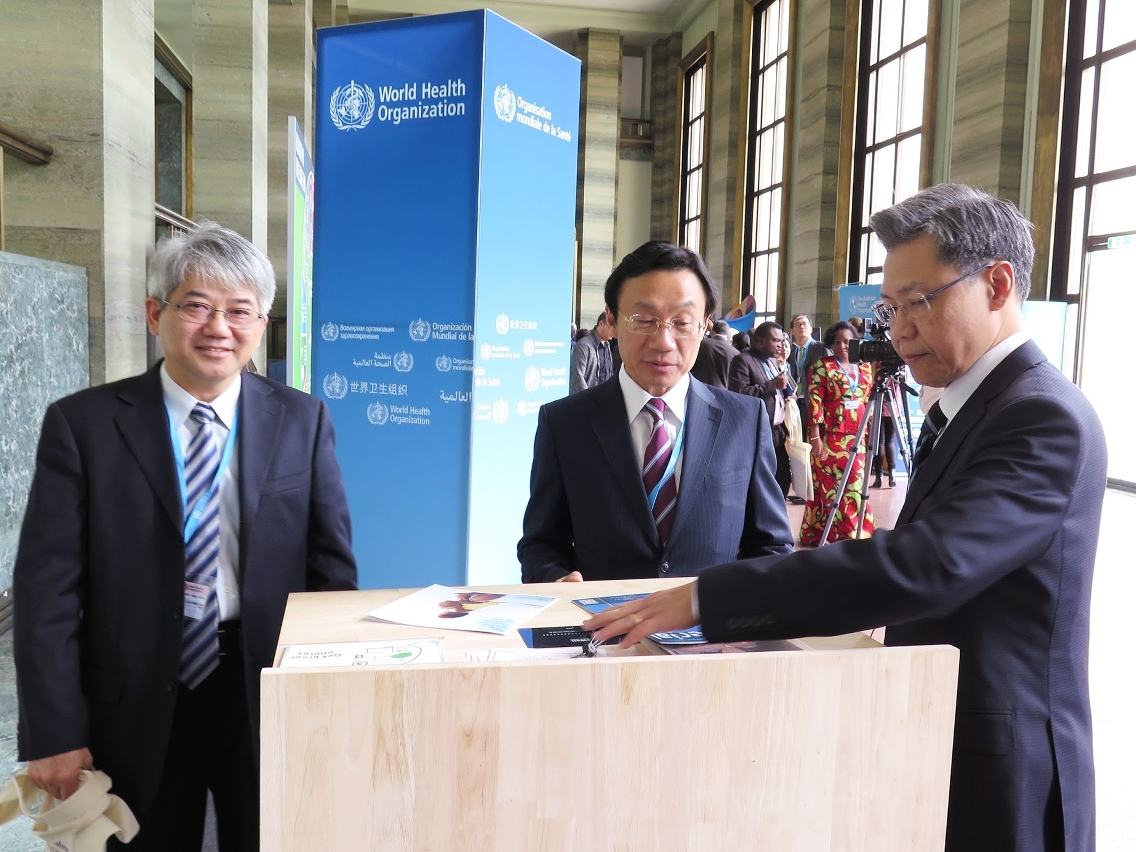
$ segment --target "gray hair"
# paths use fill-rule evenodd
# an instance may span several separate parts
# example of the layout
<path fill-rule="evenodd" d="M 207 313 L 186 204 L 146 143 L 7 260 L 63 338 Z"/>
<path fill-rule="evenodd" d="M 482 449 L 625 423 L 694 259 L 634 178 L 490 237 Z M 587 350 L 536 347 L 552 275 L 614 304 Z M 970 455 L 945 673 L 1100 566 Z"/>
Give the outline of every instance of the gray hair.
<path fill-rule="evenodd" d="M 1032 225 L 1013 204 L 970 186 L 954 184 L 943 184 L 927 188 L 906 200 L 873 215 L 868 225 L 876 234 L 885 249 L 890 250 L 928 233 L 935 241 L 940 262 L 951 265 L 962 274 L 985 262 L 1001 260 L 1011 263 L 1015 274 L 1015 289 L 1022 303 L 1028 298 L 1035 250 L 1031 235 Z"/>
<path fill-rule="evenodd" d="M 193 272 L 229 293 L 250 288 L 256 292 L 260 312 L 267 315 L 273 303 L 276 291 L 276 279 L 271 263 L 265 254 L 238 233 L 213 222 L 204 221 L 195 230 L 162 239 L 149 262 L 147 289 L 149 295 L 166 300 Z"/>

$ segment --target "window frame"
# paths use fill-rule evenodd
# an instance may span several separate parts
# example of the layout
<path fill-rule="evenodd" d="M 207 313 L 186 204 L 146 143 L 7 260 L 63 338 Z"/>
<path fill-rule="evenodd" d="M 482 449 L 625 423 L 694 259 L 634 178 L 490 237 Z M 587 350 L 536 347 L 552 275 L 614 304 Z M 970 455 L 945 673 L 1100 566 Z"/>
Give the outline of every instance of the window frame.
<path fill-rule="evenodd" d="M 699 230 L 697 246 L 687 246 L 701 255 L 705 256 L 708 185 L 710 127 L 712 83 L 713 33 L 709 33 L 680 62 L 678 68 L 679 103 L 676 160 L 676 197 L 678 201 L 675 212 L 674 232 L 676 243 L 686 246 L 687 227 L 697 220 Z M 698 116 L 690 117 L 689 112 L 691 90 L 690 81 L 699 70 L 703 70 L 703 110 Z M 688 153 L 690 149 L 690 127 L 698 120 L 702 121 L 701 158 L 697 167 L 688 169 Z M 700 195 L 697 216 L 686 217 L 689 186 L 688 177 L 697 170 L 701 172 Z"/>

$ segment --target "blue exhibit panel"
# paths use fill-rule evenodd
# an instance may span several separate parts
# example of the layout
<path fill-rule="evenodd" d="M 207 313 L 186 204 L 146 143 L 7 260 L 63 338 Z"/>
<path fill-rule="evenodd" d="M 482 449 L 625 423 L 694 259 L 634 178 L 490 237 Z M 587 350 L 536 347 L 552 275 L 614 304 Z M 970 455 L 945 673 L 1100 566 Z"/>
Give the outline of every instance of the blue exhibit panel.
<path fill-rule="evenodd" d="M 456 583 L 465 578 L 471 398 L 484 13 L 476 12 L 318 30 L 317 52 L 316 198 L 313 392 L 329 402 L 351 513 L 361 588 L 421 586 L 435 582 Z"/>
<path fill-rule="evenodd" d="M 480 195 L 470 476 L 468 583 L 475 584 L 520 582 L 516 550 L 526 503 L 537 415 L 541 405 L 567 394 L 576 192 L 580 82 L 580 61 L 491 12 L 486 12 Z"/>

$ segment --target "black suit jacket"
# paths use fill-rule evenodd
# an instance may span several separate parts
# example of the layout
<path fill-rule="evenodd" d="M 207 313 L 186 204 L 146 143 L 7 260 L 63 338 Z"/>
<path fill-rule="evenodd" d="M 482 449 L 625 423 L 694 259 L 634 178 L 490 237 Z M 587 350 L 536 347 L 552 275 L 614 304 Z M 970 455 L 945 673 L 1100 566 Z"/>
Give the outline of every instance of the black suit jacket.
<path fill-rule="evenodd" d="M 618 375 L 602 385 L 540 408 L 527 510 L 518 552 L 524 582 L 550 582 L 578 569 L 586 580 L 690 576 L 707 566 L 740 557 L 792 552 L 792 539 L 782 494 L 774 479 L 775 461 L 764 409 L 753 400 L 691 380 L 686 412 L 687 424 L 675 519 L 667 545 L 660 544 L 643 483 L 640 459 L 636 458 Z"/>
<path fill-rule="evenodd" d="M 698 356 L 690 372 L 691 376 L 706 384 L 721 388 L 727 388 L 731 363 L 738 354 L 738 350 L 728 341 L 711 335 L 700 340 Z"/>
<path fill-rule="evenodd" d="M 158 367 L 142 375 L 77 393 L 50 405 L 45 418 L 15 568 L 15 650 L 19 696 L 19 753 L 24 761 L 89 747 L 96 766 L 112 776 L 115 791 L 137 812 L 146 810 L 161 776 L 177 692 L 183 626 L 184 547 L 181 499 Z M 355 588 L 356 574 L 345 495 L 335 454 L 331 421 L 324 402 L 248 372 L 242 376 L 239 409 L 240 584 L 243 661 L 254 749 L 258 741 L 260 669 L 271 665 L 289 592 Z"/>
<path fill-rule="evenodd" d="M 954 418 L 911 484 L 894 531 L 879 531 L 869 540 L 843 542 L 776 561 L 760 560 L 714 568 L 700 575 L 698 592 L 703 628 L 711 640 L 838 634 L 886 624 L 888 645 L 951 644 L 961 651 L 947 839 L 948 851 L 1090 849 L 1094 846 L 1094 780 L 1087 674 L 1089 600 L 1106 475 L 1106 449 L 1100 424 L 1083 394 L 1050 365 L 1036 345 L 1027 341 L 990 373 Z"/>

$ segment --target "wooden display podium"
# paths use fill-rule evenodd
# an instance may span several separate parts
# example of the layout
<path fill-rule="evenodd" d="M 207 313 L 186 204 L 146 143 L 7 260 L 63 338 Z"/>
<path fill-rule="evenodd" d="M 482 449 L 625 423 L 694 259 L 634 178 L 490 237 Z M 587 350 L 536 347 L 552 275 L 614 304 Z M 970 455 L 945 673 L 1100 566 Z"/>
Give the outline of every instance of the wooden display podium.
<path fill-rule="evenodd" d="M 326 850 L 555 852 L 793 850 L 942 851 L 944 840 L 958 663 L 958 650 L 943 646 L 885 648 L 862 635 L 803 641 L 797 650 L 681 656 L 651 653 L 598 659 L 466 663 L 465 649 L 520 646 L 520 637 L 418 629 L 367 621 L 363 613 L 405 594 L 406 590 L 293 595 L 288 603 L 280 644 L 441 636 L 447 663 L 383 668 L 265 669 L 262 675 L 261 756 L 261 848 L 267 852 Z M 586 616 L 570 599 L 675 586 L 675 581 L 526 585 L 522 591 L 564 598 L 526 626 L 578 625 Z M 485 587 L 493 591 L 519 591 L 520 587 Z"/>

